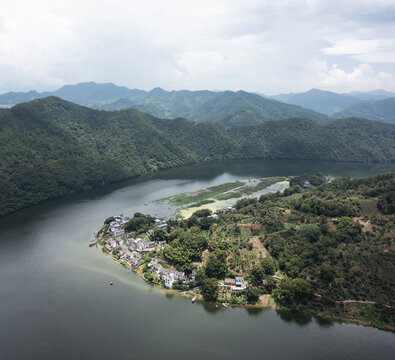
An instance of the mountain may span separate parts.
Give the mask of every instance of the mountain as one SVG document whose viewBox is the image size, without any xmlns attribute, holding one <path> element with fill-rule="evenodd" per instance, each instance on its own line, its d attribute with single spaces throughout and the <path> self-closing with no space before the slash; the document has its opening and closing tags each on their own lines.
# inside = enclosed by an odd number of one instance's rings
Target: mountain
<svg viewBox="0 0 395 360">
<path fill-rule="evenodd" d="M 287 159 L 312 159 L 342 161 L 377 161 L 382 162 L 395 160 L 395 126 L 366 120 L 353 119 L 337 120 L 325 126 L 320 125 L 309 119 L 291 119 L 266 122 L 256 126 L 245 126 L 225 127 L 210 123 L 189 121 L 184 119 L 160 119 L 133 109 L 112 112 L 95 110 L 68 102 L 56 97 L 47 97 L 0 110 L 0 216 L 29 205 L 82 190 L 137 176 L 152 171 L 209 160 L 253 158 Z"/>
<path fill-rule="evenodd" d="M 339 113 L 335 113 L 333 116 L 337 118 L 352 117 L 360 117 L 372 120 L 377 120 L 377 121 L 395 124 L 395 98 L 391 98 L 383 100 L 377 101 L 373 103 L 364 103 L 356 104 Z"/>
<path fill-rule="evenodd" d="M 291 117 L 298 117 L 309 118 L 321 124 L 331 122 L 331 118 L 322 114 L 296 106 L 287 104 L 271 99 L 267 99 L 255 94 L 242 91 L 233 92 L 231 91 L 215 92 L 207 91 L 175 91 L 167 92 L 163 90 L 160 93 L 152 91 L 148 92 L 147 96 L 136 99 L 122 99 L 112 104 L 103 106 L 102 109 L 113 110 L 128 108 L 134 108 L 151 114 L 158 117 L 167 118 L 173 118 L 182 117 L 197 121 L 211 122 L 227 126 L 244 125 L 255 125 L 270 120 L 276 120 L 285 119 Z"/>
<path fill-rule="evenodd" d="M 333 92 L 316 89 L 312 89 L 306 92 L 300 93 L 281 94 L 273 97 L 273 98 L 279 101 L 300 106 L 308 109 L 312 109 L 316 111 L 327 115 L 331 115 L 336 112 L 338 112 L 354 104 L 361 102 L 359 98 L 346 94 L 338 94 Z"/>
<path fill-rule="evenodd" d="M 352 92 L 348 94 L 360 100 L 360 102 L 372 102 L 382 100 L 384 100 L 388 98 L 395 97 L 395 93 L 390 92 L 382 89 L 379 89 L 368 92 Z"/>
<path fill-rule="evenodd" d="M 146 93 L 145 91 L 136 89 L 131 90 L 123 86 L 118 86 L 111 83 L 105 83 L 85 82 L 74 85 L 66 85 L 55 91 L 49 92 L 39 92 L 35 91 L 23 92 L 11 92 L 0 95 L 0 105 L 12 106 L 19 103 L 50 96 L 55 96 L 84 106 L 97 107 L 103 104 L 114 102 L 122 98 L 131 97 L 137 98 Z"/>
<path fill-rule="evenodd" d="M 239 125 L 249 125 L 261 123 L 268 120 L 278 120 L 293 117 L 309 118 L 320 123 L 326 123 L 332 120 L 330 117 L 296 106 L 282 103 L 271 99 L 267 99 L 255 94 L 242 91 L 235 92 L 229 91 L 218 92 L 208 91 L 190 91 L 186 90 L 169 92 L 157 87 L 149 92 L 136 89 L 130 89 L 112 84 L 99 84 L 91 82 L 74 85 L 67 85 L 53 92 L 38 93 L 33 91 L 28 93 L 9 93 L 0 95 L 0 105 L 12 106 L 18 103 L 48 96 L 56 96 L 68 101 L 98 109 L 107 110 L 118 110 L 128 108 L 134 108 L 162 118 L 175 118 L 182 117 L 197 121 L 208 121 L 228 126 Z"/>
</svg>

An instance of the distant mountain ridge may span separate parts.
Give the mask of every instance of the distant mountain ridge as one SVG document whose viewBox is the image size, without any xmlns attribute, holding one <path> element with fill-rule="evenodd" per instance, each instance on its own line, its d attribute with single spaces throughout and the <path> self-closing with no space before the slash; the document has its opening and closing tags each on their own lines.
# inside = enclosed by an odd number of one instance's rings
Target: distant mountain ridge
<svg viewBox="0 0 395 360">
<path fill-rule="evenodd" d="M 353 105 L 360 103 L 372 102 L 386 99 L 391 97 L 395 97 L 395 94 L 384 90 L 376 90 L 368 92 L 354 92 L 347 94 L 340 94 L 328 91 L 325 91 L 317 89 L 312 89 L 306 92 L 299 93 L 281 94 L 270 97 L 271 98 L 287 103 L 301 106 L 305 108 L 314 110 L 321 113 L 331 116 L 336 113 L 340 112 Z"/>
<path fill-rule="evenodd" d="M 359 117 L 378 121 L 388 123 L 395 124 L 395 98 L 388 98 L 388 99 L 377 101 L 373 103 L 362 103 L 353 105 L 349 107 L 343 111 L 332 115 L 337 118 L 354 117 Z"/>
<path fill-rule="evenodd" d="M 327 116 L 300 107 L 279 102 L 275 100 L 267 99 L 255 94 L 242 91 L 233 92 L 233 91 L 214 92 L 210 91 L 191 91 L 185 90 L 168 92 L 164 91 L 154 94 L 155 89 L 145 94 L 147 95 L 134 100 L 128 99 L 122 99 L 112 104 L 102 106 L 101 108 L 107 110 L 118 110 L 128 108 L 134 108 L 161 118 L 174 118 L 181 117 L 200 122 L 210 122 L 226 126 L 245 125 L 256 125 L 268 120 L 279 120 L 294 117 L 308 118 L 322 124 L 330 122 L 332 119 Z"/>
<path fill-rule="evenodd" d="M 353 118 L 336 120 L 326 125 L 320 125 L 309 119 L 290 119 L 265 122 L 259 125 L 226 127 L 206 122 L 195 122 L 183 119 L 160 119 L 133 109 L 117 111 L 100 111 L 74 104 L 55 97 L 47 97 L 0 110 L 0 216 L 36 203 L 86 189 L 126 179 L 152 171 L 210 160 L 235 159 L 305 159 L 365 162 L 382 162 L 395 161 L 395 125 Z"/>
<path fill-rule="evenodd" d="M 183 90 L 179 91 L 168 91 L 158 88 L 146 91 L 118 86 L 111 83 L 105 84 L 99 84 L 91 82 L 67 85 L 55 91 L 40 93 L 34 91 L 26 93 L 9 93 L 0 95 L 0 105 L 12 106 L 18 103 L 49 96 L 56 96 L 68 101 L 81 105 L 104 110 L 118 110 L 128 108 L 133 108 L 143 111 L 160 118 L 175 118 L 182 117 L 197 121 L 212 122 L 228 126 L 241 125 L 254 125 L 270 120 L 279 120 L 292 117 L 298 117 L 309 118 L 319 123 L 327 123 L 333 119 L 329 117 L 297 106 L 287 104 L 274 100 L 264 98 L 255 94 L 242 91 L 235 92 L 231 91 L 214 92 L 206 90 L 200 91 Z"/>
</svg>

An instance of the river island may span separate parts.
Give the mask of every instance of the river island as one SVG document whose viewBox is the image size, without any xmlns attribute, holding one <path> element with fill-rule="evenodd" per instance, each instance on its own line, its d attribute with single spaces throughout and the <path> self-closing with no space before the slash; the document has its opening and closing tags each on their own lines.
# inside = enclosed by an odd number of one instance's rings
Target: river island
<svg viewBox="0 0 395 360">
<path fill-rule="evenodd" d="M 126 268 L 136 271 L 146 282 L 179 292 L 196 300 L 216 302 L 225 306 L 277 306 L 293 311 L 310 313 L 324 318 L 357 323 L 394 331 L 393 276 L 394 270 L 394 203 L 395 173 L 389 173 L 366 179 L 336 179 L 320 175 L 252 179 L 223 184 L 158 200 L 176 206 L 178 211 L 174 218 L 157 218 L 148 214 L 136 213 L 131 216 L 120 215 L 108 217 L 95 236 L 95 240 L 107 254 Z"/>
</svg>

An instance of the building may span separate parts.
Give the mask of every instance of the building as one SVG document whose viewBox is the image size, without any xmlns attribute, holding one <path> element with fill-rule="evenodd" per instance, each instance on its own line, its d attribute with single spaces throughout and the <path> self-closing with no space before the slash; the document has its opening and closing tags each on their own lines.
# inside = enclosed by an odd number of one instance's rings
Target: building
<svg viewBox="0 0 395 360">
<path fill-rule="evenodd" d="M 174 282 L 175 281 L 174 276 L 171 275 L 167 276 L 169 275 L 165 275 L 161 277 L 164 281 L 164 285 L 165 287 L 170 289 L 172 286 Z"/>
<path fill-rule="evenodd" d="M 244 278 L 242 277 L 236 277 L 235 280 L 235 285 L 238 287 L 244 287 Z"/>
<path fill-rule="evenodd" d="M 229 278 L 225 278 L 224 284 L 229 286 L 233 286 L 237 285 L 235 283 L 235 279 Z"/>
</svg>

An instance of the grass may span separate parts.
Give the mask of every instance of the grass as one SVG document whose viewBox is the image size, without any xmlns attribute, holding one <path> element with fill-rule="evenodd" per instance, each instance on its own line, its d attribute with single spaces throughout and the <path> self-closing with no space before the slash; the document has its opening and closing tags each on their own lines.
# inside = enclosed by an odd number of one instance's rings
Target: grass
<svg viewBox="0 0 395 360">
<path fill-rule="evenodd" d="M 232 191 L 224 194 L 221 194 L 215 197 L 216 199 L 221 201 L 223 200 L 227 200 L 235 198 L 239 198 L 243 196 L 242 195 Z"/>
<path fill-rule="evenodd" d="M 201 202 L 217 196 L 223 193 L 244 185 L 246 183 L 239 181 L 235 181 L 237 182 L 227 183 L 207 188 L 202 189 L 195 192 L 182 193 L 168 198 L 161 199 L 160 201 L 164 201 L 167 200 L 170 204 L 178 206 L 186 205 L 188 204 Z"/>
<path fill-rule="evenodd" d="M 198 207 L 208 204 L 213 203 L 216 201 L 214 200 L 206 199 L 208 200 L 203 200 L 188 206 L 188 208 L 191 208 Z"/>
</svg>

